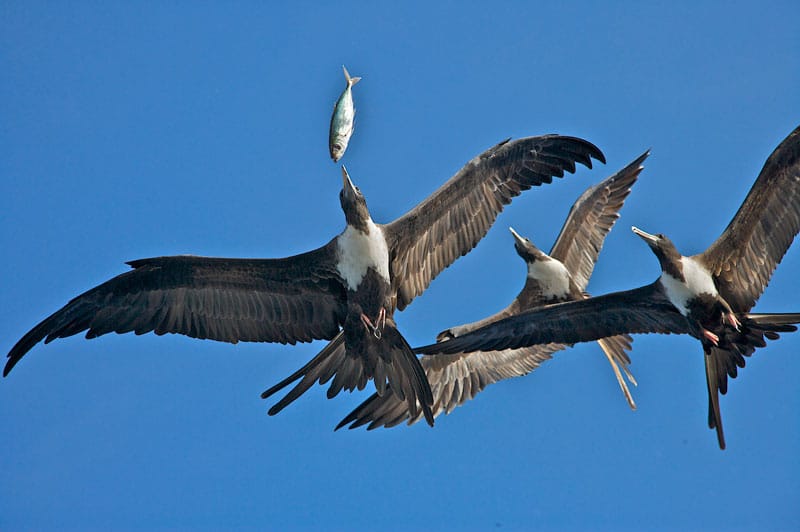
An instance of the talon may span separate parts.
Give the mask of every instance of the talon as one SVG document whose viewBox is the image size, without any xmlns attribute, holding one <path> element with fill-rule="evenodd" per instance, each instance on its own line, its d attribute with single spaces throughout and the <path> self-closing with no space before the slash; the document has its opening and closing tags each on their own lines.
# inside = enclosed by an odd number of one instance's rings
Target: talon
<svg viewBox="0 0 800 532">
<path fill-rule="evenodd" d="M 731 313 L 727 313 L 725 317 L 727 322 L 738 331 L 740 332 L 741 323 L 739 321 L 735 315 L 735 314 Z"/>
</svg>

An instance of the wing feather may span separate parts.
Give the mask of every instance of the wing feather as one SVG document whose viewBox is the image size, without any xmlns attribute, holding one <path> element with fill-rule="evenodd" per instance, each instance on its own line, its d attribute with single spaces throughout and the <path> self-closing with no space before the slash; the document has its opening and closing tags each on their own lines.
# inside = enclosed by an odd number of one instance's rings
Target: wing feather
<svg viewBox="0 0 800 532">
<path fill-rule="evenodd" d="M 406 214 L 383 228 L 393 254 L 391 261 L 393 287 L 398 293 L 398 309 L 402 310 L 417 296 L 422 293 L 437 275 L 459 257 L 469 252 L 486 233 L 504 206 L 523 191 L 535 186 L 552 182 L 553 177 L 562 177 L 565 172 L 574 172 L 576 161 L 590 168 L 592 158 L 605 162 L 602 152 L 589 142 L 577 138 L 554 135 L 548 135 L 503 142 L 476 157 L 429 197 Z"/>
<path fill-rule="evenodd" d="M 775 268 L 780 262 L 800 229 L 800 127 L 798 127 L 775 149 L 766 162 L 745 200 L 728 226 L 719 238 L 699 257 L 719 279 L 719 292 L 736 312 L 747 312 L 755 303 L 767 285 Z"/>
<path fill-rule="evenodd" d="M 573 205 L 558 237 L 550 252 L 550 256 L 562 262 L 572 276 L 573 280 L 581 291 L 585 291 L 606 237 L 619 217 L 619 212 L 643 168 L 642 163 L 650 155 L 648 150 L 624 168 L 596 185 L 586 190 Z"/>
<path fill-rule="evenodd" d="M 451 355 L 423 356 L 421 362 L 431 387 L 434 403 L 432 409 L 433 416 L 437 417 L 443 413 L 449 414 L 458 406 L 472 399 L 489 385 L 508 378 L 525 375 L 550 358 L 552 353 L 567 346 L 561 344 L 549 344 L 509 350 Z M 337 429 L 349 424 L 352 430 L 369 422 L 368 430 L 383 426 L 389 428 L 405 422 L 410 426 L 423 418 L 422 409 L 410 414 L 408 403 L 391 394 L 374 394 L 355 409 L 338 425 Z"/>
<path fill-rule="evenodd" d="M 134 268 L 78 296 L 40 323 L 19 340 L 9 353 L 4 375 L 40 340 L 47 342 L 86 331 L 86 338 L 93 338 L 110 332 L 143 334 L 149 332 L 158 334 L 175 333 L 197 338 L 229 342 L 248 341 L 292 343 L 332 338 L 338 331 L 346 313 L 344 287 L 334 268 L 334 242 L 308 253 L 282 259 L 234 259 L 179 256 L 144 259 L 127 263 Z"/>
<path fill-rule="evenodd" d="M 483 327 L 447 341 L 416 348 L 415 352 L 422 354 L 452 354 L 476 351 L 494 351 L 555 342 L 570 344 L 624 334 L 655 333 L 697 334 L 692 326 L 663 295 L 656 282 L 636 289 L 594 297 L 582 300 L 555 304 L 526 311 Z"/>
</svg>

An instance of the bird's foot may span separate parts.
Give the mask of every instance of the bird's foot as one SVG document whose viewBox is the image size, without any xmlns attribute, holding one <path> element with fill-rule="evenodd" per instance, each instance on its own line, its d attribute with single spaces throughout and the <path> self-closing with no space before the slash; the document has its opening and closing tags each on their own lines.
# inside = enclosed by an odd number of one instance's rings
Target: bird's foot
<svg viewBox="0 0 800 532">
<path fill-rule="evenodd" d="M 702 332 L 703 336 L 715 346 L 718 346 L 719 342 L 719 338 L 716 334 L 704 328 L 703 327 Z"/>
<path fill-rule="evenodd" d="M 734 313 L 730 312 L 725 314 L 724 318 L 727 323 L 736 329 L 736 331 L 741 331 L 741 324 Z"/>
<path fill-rule="evenodd" d="M 386 319 L 386 315 L 385 308 L 381 307 L 377 317 L 374 324 L 369 317 L 362 313 L 361 315 L 361 319 L 368 331 L 371 332 L 379 340 L 382 336 L 382 331 L 385 326 Z"/>
</svg>

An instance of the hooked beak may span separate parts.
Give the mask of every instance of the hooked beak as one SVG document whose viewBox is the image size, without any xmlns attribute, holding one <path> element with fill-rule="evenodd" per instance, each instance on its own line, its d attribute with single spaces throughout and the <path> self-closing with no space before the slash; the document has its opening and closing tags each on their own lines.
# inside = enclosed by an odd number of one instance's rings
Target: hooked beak
<svg viewBox="0 0 800 532">
<path fill-rule="evenodd" d="M 520 235 L 511 227 L 509 227 L 509 229 L 513 236 L 516 244 L 524 247 L 525 245 L 525 238 Z"/>
<path fill-rule="evenodd" d="M 345 167 L 342 165 L 343 187 L 343 192 L 346 198 L 350 200 L 354 199 L 356 196 L 356 190 L 353 184 Z"/>
<path fill-rule="evenodd" d="M 654 245 L 658 243 L 659 239 L 656 235 L 653 235 L 642 230 L 632 225 L 631 229 L 633 232 L 644 240 L 649 244 Z"/>
</svg>

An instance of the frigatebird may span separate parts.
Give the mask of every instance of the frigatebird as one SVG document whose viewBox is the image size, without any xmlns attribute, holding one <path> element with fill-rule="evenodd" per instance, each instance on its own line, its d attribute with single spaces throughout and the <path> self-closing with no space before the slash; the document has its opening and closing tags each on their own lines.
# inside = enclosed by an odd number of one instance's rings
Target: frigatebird
<svg viewBox="0 0 800 532">
<path fill-rule="evenodd" d="M 745 357 L 766 344 L 765 339 L 778 339 L 778 333 L 795 331 L 800 320 L 800 313 L 770 314 L 750 312 L 800 229 L 800 127 L 797 127 L 770 155 L 743 203 L 721 236 L 704 252 L 691 256 L 681 255 L 670 240 L 662 234 L 652 235 L 633 227 L 634 232 L 645 240 L 660 262 L 662 274 L 655 282 L 635 289 L 613 293 L 576 302 L 561 303 L 526 312 L 494 323 L 451 340 L 418 348 L 416 352 L 424 354 L 455 353 L 509 349 L 550 342 L 577 343 L 621 334 L 648 333 L 688 334 L 700 340 L 704 351 L 709 406 L 708 425 L 716 430 L 720 449 L 726 448 L 719 405 L 719 393 L 727 393 L 727 377 L 737 377 L 737 369 L 745 366 Z"/>
<path fill-rule="evenodd" d="M 372 222 L 363 194 L 352 183 L 344 168 L 340 202 L 347 224 L 344 231 L 319 249 L 283 259 L 242 259 L 177 256 L 142 259 L 127 263 L 134 268 L 74 298 L 23 336 L 9 352 L 5 376 L 36 343 L 86 332 L 88 340 L 108 333 L 177 333 L 197 338 L 230 342 L 247 341 L 294 343 L 320 339 L 333 340 L 323 352 L 338 352 L 337 366 L 326 366 L 338 388 L 363 388 L 373 376 L 380 394 L 390 385 L 393 393 L 407 402 L 414 413 L 419 403 L 431 424 L 431 392 L 422 367 L 393 322 L 393 311 L 404 309 L 445 268 L 472 249 L 486 233 L 502 208 L 523 191 L 575 171 L 576 162 L 591 168 L 593 158 L 604 162 L 604 156 L 596 146 L 580 138 L 549 135 L 502 142 L 469 161 L 457 174 L 411 211 L 386 226 Z"/>
<path fill-rule="evenodd" d="M 529 240 L 512 229 L 515 251 L 527 264 L 527 277 L 522 290 L 507 307 L 493 315 L 475 322 L 446 329 L 437 335 L 437 342 L 457 337 L 486 325 L 530 309 L 559 302 L 581 300 L 589 296 L 585 291 L 606 236 L 619 217 L 619 212 L 643 168 L 642 164 L 649 154 L 648 150 L 621 170 L 583 192 L 573 205 L 549 255 L 541 251 Z M 504 379 L 526 375 L 568 344 L 551 343 L 498 351 L 461 353 L 453 355 L 424 355 L 421 362 L 431 386 L 434 400 L 433 415 L 448 414 L 458 406 L 473 398 L 489 385 Z M 405 421 L 410 425 L 421 419 L 421 414 L 412 417 L 406 404 L 391 394 L 381 396 L 376 393 L 356 408 L 336 428 L 349 424 L 351 429 L 369 423 L 368 430 L 382 426 L 393 427 Z M 630 381 L 636 383 L 626 366 L 631 362 L 625 350 L 630 350 L 632 339 L 627 334 L 597 340 L 603 351 L 631 408 L 635 410 L 635 404 L 620 370 L 620 365 Z"/>
</svg>

